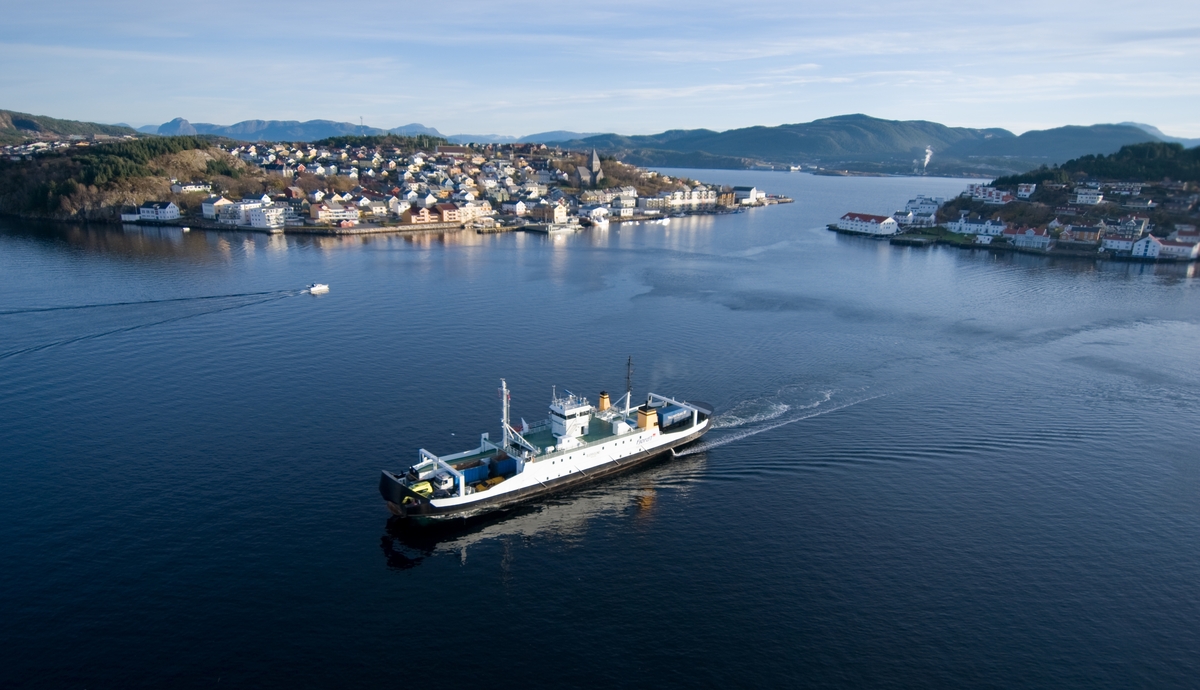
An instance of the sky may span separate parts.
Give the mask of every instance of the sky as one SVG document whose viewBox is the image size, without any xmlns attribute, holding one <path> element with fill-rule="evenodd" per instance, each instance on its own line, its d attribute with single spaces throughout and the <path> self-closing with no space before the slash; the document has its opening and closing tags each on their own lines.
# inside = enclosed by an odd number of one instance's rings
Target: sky
<svg viewBox="0 0 1200 690">
<path fill-rule="evenodd" d="M 899 120 L 929 120 L 953 126 L 1002 127 L 1017 132 L 1066 125 L 1131 121 L 1151 124 L 1174 136 L 1200 137 L 1200 2 L 1017 1 L 996 2 L 889 1 L 668 2 L 611 0 L 588 4 L 560 0 L 330 3 L 306 0 L 196 3 L 46 0 L 7 5 L 0 32 L 0 108 L 64 118 L 141 125 L 174 119 L 225 124 L 251 119 L 360 121 L 382 129 L 418 122 L 447 133 L 525 135 L 550 130 L 639 134 L 690 128 L 724 129 L 800 122 L 852 112 Z"/>
</svg>

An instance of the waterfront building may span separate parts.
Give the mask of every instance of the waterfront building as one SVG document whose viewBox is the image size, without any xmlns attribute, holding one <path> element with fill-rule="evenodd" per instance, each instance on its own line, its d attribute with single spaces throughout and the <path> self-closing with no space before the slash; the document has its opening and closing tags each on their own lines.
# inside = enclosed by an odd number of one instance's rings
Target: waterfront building
<svg viewBox="0 0 1200 690">
<path fill-rule="evenodd" d="M 968 235 L 972 234 L 976 235 L 999 236 L 1008 230 L 1008 224 L 999 220 L 987 219 L 968 219 L 964 211 L 957 221 L 950 222 L 946 226 L 948 230 L 957 234 Z"/>
<path fill-rule="evenodd" d="M 566 207 L 556 203 L 541 203 L 532 207 L 529 212 L 530 217 L 548 224 L 562 224 L 567 222 L 568 214 Z"/>
<path fill-rule="evenodd" d="M 249 215 L 251 211 L 260 208 L 270 203 L 269 198 L 266 203 L 259 199 L 243 199 L 218 208 L 218 221 L 223 224 L 239 226 L 250 225 Z"/>
<path fill-rule="evenodd" d="M 1194 260 L 1200 257 L 1200 242 L 1172 240 L 1160 240 L 1160 257 L 1189 260 Z"/>
<path fill-rule="evenodd" d="M 892 217 L 855 213 L 851 212 L 844 215 L 840 218 L 837 227 L 846 231 L 877 235 L 893 235 L 899 231 L 899 226 Z"/>
<path fill-rule="evenodd" d="M 282 229 L 285 225 L 285 217 L 287 214 L 288 207 L 284 205 L 270 205 L 252 209 L 248 214 L 250 226 L 257 229 Z"/>
<path fill-rule="evenodd" d="M 459 208 L 452 203 L 440 203 L 435 206 L 434 210 L 437 214 L 437 220 L 443 223 L 462 222 L 462 217 Z"/>
<path fill-rule="evenodd" d="M 222 196 L 218 196 L 214 195 L 207 198 L 202 202 L 201 207 L 203 217 L 207 219 L 211 219 L 215 220 L 218 216 L 220 208 L 233 203 Z"/>
<path fill-rule="evenodd" d="M 1152 235 L 1146 235 L 1132 243 L 1130 252 L 1132 256 L 1139 258 L 1154 259 L 1158 258 L 1163 247 L 1162 240 Z"/>
<path fill-rule="evenodd" d="M 172 202 L 152 201 L 148 201 L 139 206 L 139 219 L 145 221 L 166 221 L 179 219 L 180 215 L 179 208 Z"/>
<path fill-rule="evenodd" d="M 1105 235 L 1102 239 L 1102 248 L 1107 251 L 1120 252 L 1126 252 L 1131 251 L 1135 239 L 1119 235 Z"/>
<path fill-rule="evenodd" d="M 1023 228 L 1006 230 L 1003 232 L 1010 240 L 1015 247 L 1027 249 L 1033 249 L 1045 251 L 1049 249 L 1052 239 L 1048 231 L 1043 228 Z"/>
<path fill-rule="evenodd" d="M 310 218 L 322 224 L 340 224 L 344 223 L 355 224 L 359 221 L 360 213 L 359 209 L 352 205 L 344 205 L 340 202 L 330 201 L 323 201 L 310 207 Z"/>
<path fill-rule="evenodd" d="M 408 224 L 423 224 L 437 222 L 440 217 L 434 214 L 429 208 L 423 207 L 411 207 L 405 210 L 401 216 L 401 222 Z"/>
<path fill-rule="evenodd" d="M 752 205 L 764 199 L 766 195 L 755 187 L 739 186 L 732 187 L 736 203 L 742 205 Z"/>
</svg>

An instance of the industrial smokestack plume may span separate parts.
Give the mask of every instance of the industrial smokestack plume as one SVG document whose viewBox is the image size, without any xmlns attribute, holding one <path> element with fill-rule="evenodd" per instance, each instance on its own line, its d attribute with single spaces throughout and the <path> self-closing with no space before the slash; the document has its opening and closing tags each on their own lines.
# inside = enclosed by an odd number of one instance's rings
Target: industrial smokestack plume
<svg viewBox="0 0 1200 690">
<path fill-rule="evenodd" d="M 927 146 L 926 150 L 925 155 L 923 170 L 927 168 L 928 164 L 932 158 L 933 152 L 931 147 Z"/>
</svg>

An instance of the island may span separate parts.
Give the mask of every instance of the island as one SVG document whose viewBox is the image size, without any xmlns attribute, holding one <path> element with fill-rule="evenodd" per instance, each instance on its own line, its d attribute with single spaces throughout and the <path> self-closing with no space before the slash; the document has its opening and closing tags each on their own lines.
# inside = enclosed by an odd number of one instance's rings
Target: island
<svg viewBox="0 0 1200 690">
<path fill-rule="evenodd" d="M 987 184 L 971 184 L 955 199 L 918 196 L 890 215 L 850 212 L 828 227 L 840 233 L 888 239 L 893 244 L 916 246 L 943 244 L 962 248 L 1020 252 L 1062 256 L 1155 262 L 1192 262 L 1200 258 L 1200 148 L 1186 149 L 1178 143 L 1143 143 L 1123 147 L 1116 153 L 1105 156 L 1085 156 L 1054 167 L 1044 167 L 1019 175 L 1000 177 Z"/>
<path fill-rule="evenodd" d="M 76 141 L 41 141 L 6 146 L 0 168 L 0 214 L 76 221 L 174 225 L 201 228 L 327 234 L 440 231 L 470 227 L 482 232 L 529 230 L 552 233 L 622 222 L 665 221 L 673 216 L 736 212 L 752 207 L 791 202 L 785 197 L 769 195 L 756 188 L 720 186 L 663 174 L 601 156 L 596 150 L 576 151 L 534 143 L 454 145 L 439 137 L 387 135 L 333 137 L 314 142 L 238 142 L 211 136 L 81 137 Z"/>
</svg>

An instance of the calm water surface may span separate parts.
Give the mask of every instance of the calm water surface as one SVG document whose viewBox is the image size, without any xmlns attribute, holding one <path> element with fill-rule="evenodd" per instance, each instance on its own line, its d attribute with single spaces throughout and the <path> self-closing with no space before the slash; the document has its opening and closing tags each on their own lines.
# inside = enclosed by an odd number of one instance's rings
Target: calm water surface
<svg viewBox="0 0 1200 690">
<path fill-rule="evenodd" d="M 694 177 L 794 195 L 795 205 L 551 238 L 522 234 L 337 239 L 2 223 L 0 238 L 0 685 L 7 687 L 146 687 L 587 686 L 1192 687 L 1200 673 L 1200 288 L 1192 268 L 1081 262 L 938 248 L 918 249 L 837 236 L 822 227 L 846 211 L 890 212 L 916 193 L 952 195 L 965 180 L 822 178 L 795 174 L 695 170 Z M 498 432 L 497 379 L 507 377 L 517 417 L 542 418 L 553 384 L 587 395 L 622 390 L 626 356 L 635 358 L 635 387 L 716 403 L 718 427 L 685 457 L 488 522 L 434 534 L 392 524 L 375 488 L 380 468 L 405 468 L 421 446 L 442 454 L 473 446 L 480 431 Z M 328 296 L 296 294 L 313 280 L 332 284 Z"/>
</svg>

